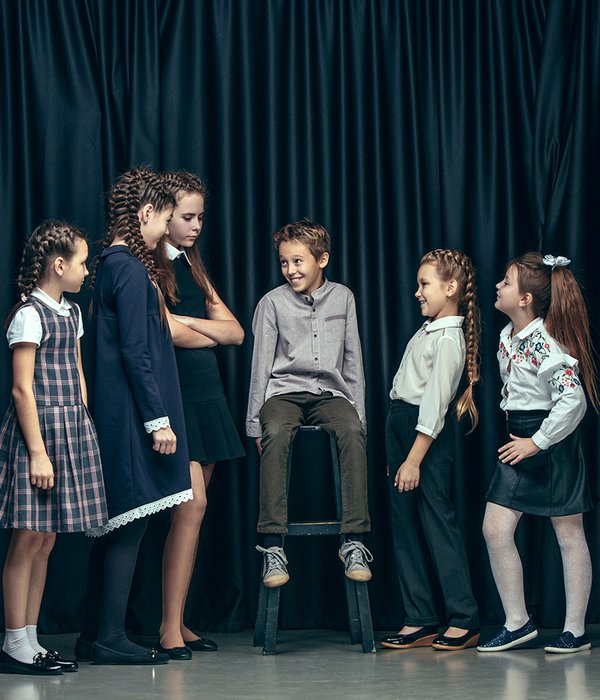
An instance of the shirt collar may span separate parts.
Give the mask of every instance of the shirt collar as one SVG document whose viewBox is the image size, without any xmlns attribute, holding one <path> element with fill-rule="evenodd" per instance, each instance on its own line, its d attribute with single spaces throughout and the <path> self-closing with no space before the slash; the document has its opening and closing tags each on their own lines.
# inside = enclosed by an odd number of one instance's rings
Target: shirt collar
<svg viewBox="0 0 600 700">
<path fill-rule="evenodd" d="M 318 301 L 325 292 L 330 285 L 329 281 L 324 276 L 323 280 L 323 284 L 312 293 L 312 298 L 306 294 L 302 294 L 302 295 L 308 303 L 312 303 L 314 299 L 314 301 Z"/>
<path fill-rule="evenodd" d="M 170 261 L 173 261 L 182 256 L 184 257 L 191 267 L 191 262 L 189 258 L 185 249 L 179 249 L 174 246 L 167 241 L 164 241 L 165 251 L 167 256 Z"/>
<path fill-rule="evenodd" d="M 512 339 L 522 340 L 533 333 L 536 330 L 543 324 L 543 320 L 541 317 L 537 317 L 517 333 L 513 333 Z M 511 321 L 501 332 L 501 336 L 504 337 L 508 336 L 509 343 L 513 325 Z"/>
<path fill-rule="evenodd" d="M 71 305 L 64 296 L 61 296 L 61 301 L 57 302 L 39 287 L 35 287 L 31 294 L 31 295 L 41 301 L 52 310 L 58 313 L 62 313 L 64 315 L 69 315 L 69 310 L 71 309 Z"/>
<path fill-rule="evenodd" d="M 462 328 L 464 317 L 460 316 L 445 316 L 434 321 L 428 320 L 423 325 L 424 330 L 428 333 L 447 328 Z"/>
</svg>

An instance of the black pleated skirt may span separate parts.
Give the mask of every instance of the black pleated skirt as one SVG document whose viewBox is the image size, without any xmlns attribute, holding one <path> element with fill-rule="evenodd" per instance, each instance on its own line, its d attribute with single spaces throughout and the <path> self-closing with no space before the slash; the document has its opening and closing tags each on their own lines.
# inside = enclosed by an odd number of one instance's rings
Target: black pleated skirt
<svg viewBox="0 0 600 700">
<path fill-rule="evenodd" d="M 544 516 L 566 516 L 591 510 L 593 505 L 578 427 L 573 432 L 560 442 L 512 466 L 498 461 L 486 495 L 487 500 L 513 509 L 525 513 Z M 543 411 L 517 411 L 508 413 L 507 424 L 507 432 L 520 437 L 532 437 L 540 427 L 548 413 Z"/>
</svg>

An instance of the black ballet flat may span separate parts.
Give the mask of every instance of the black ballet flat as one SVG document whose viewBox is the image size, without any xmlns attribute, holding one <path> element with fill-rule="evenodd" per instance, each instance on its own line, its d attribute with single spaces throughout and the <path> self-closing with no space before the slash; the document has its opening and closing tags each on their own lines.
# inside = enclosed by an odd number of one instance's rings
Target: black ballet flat
<svg viewBox="0 0 600 700">
<path fill-rule="evenodd" d="M 61 669 L 65 672 L 77 672 L 79 669 L 78 663 L 74 661 L 62 659 L 58 651 L 51 650 L 47 652 L 45 656 L 49 659 L 55 664 L 59 665 Z"/>
<path fill-rule="evenodd" d="M 459 637 L 448 637 L 443 634 L 438 635 L 431 645 L 434 649 L 441 650 L 461 650 L 474 647 L 477 645 L 481 631 L 477 628 L 475 629 L 469 630 L 463 635 Z"/>
<path fill-rule="evenodd" d="M 34 656 L 33 663 L 27 663 L 19 661 L 9 655 L 5 651 L 0 651 L 0 673 L 9 674 L 31 675 L 40 676 L 63 675 L 63 669 L 45 655 L 40 652 Z"/>
<path fill-rule="evenodd" d="M 165 664 L 169 662 L 169 656 L 165 653 L 160 653 L 157 649 L 151 648 L 139 653 L 127 653 L 118 651 L 102 645 L 95 642 L 92 649 L 92 659 L 95 665 L 154 665 Z"/>
<path fill-rule="evenodd" d="M 167 648 L 158 643 L 155 649 L 163 654 L 167 654 L 170 660 L 182 661 L 185 660 L 191 660 L 193 655 L 191 649 L 187 646 Z"/>
<path fill-rule="evenodd" d="M 193 651 L 217 651 L 218 647 L 217 643 L 212 640 L 202 637 L 198 637 L 200 638 L 190 641 L 185 641 L 186 647 Z"/>
<path fill-rule="evenodd" d="M 420 629 L 412 633 L 406 634 L 398 634 L 383 638 L 380 643 L 383 647 L 395 649 L 403 649 L 430 646 L 432 642 L 438 635 L 439 631 L 437 626 L 425 626 Z"/>
</svg>

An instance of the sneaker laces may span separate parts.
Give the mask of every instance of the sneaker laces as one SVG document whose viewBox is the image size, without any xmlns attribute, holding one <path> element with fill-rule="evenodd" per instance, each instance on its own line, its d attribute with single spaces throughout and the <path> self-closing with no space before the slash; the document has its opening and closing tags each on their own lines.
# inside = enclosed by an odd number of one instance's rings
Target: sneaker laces
<svg viewBox="0 0 600 700">
<path fill-rule="evenodd" d="M 255 549 L 265 555 L 265 573 L 267 573 L 274 569 L 285 569 L 288 562 L 283 549 L 284 548 L 278 547 L 265 548 L 259 545 L 256 545 Z"/>
<path fill-rule="evenodd" d="M 365 562 L 373 562 L 373 556 L 371 553 L 363 543 L 359 541 L 350 540 L 345 542 L 340 549 L 340 554 L 343 556 L 347 566 L 348 567 L 355 563 L 363 564 Z"/>
</svg>

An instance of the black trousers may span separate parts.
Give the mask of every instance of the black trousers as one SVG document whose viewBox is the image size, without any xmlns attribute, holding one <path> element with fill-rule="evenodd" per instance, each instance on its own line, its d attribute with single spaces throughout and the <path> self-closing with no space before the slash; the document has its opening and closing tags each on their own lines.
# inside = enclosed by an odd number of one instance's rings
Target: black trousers
<svg viewBox="0 0 600 700">
<path fill-rule="evenodd" d="M 404 624 L 412 626 L 436 625 L 440 623 L 440 617 L 436 608 L 431 579 L 432 564 L 441 588 L 445 605 L 444 621 L 447 625 L 470 629 L 479 627 L 477 606 L 473 596 L 467 559 L 461 532 L 456 524 L 455 509 L 450 497 L 450 489 L 454 450 L 452 426 L 447 424 L 432 444 L 421 465 L 419 486 L 415 490 L 400 493 L 394 485 L 394 478 L 399 467 L 405 460 L 415 440 L 419 407 L 400 401 L 391 401 L 386 426 L 386 448 L 392 512 L 395 558 L 398 576 L 406 614 Z"/>
</svg>

